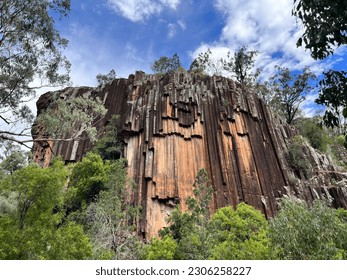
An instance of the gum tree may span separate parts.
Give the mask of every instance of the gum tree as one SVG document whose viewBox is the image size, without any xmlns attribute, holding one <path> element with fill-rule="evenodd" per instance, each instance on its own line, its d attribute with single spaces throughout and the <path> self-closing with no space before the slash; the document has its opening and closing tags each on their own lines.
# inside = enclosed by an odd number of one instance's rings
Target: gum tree
<svg viewBox="0 0 347 280">
<path fill-rule="evenodd" d="M 293 15 L 297 17 L 304 27 L 304 31 L 297 43 L 297 47 L 302 46 L 311 51 L 311 56 L 317 60 L 322 60 L 333 54 L 336 48 L 347 44 L 347 2 L 343 0 L 294 0 Z M 347 100 L 346 87 L 347 76 L 346 71 L 329 70 L 324 72 L 324 76 L 320 83 L 320 93 L 316 102 L 327 107 L 324 117 L 324 121 L 327 126 L 340 128 L 342 133 L 345 134 L 345 145 L 347 146 L 346 122 L 347 116 Z"/>
<path fill-rule="evenodd" d="M 17 141 L 18 137 L 27 135 L 30 125 L 18 131 L 16 126 L 20 123 L 30 123 L 33 119 L 33 115 L 26 103 L 34 97 L 36 89 L 47 86 L 57 86 L 66 85 L 69 81 L 69 76 L 70 64 L 67 59 L 61 52 L 67 45 L 68 41 L 60 36 L 59 31 L 54 27 L 55 19 L 62 19 L 68 15 L 70 8 L 70 0 L 62 0 L 47 1 L 39 0 L 25 1 L 17 0 L 5 0 L 0 2 L 0 125 L 0 141 L 4 140 Z"/>
</svg>

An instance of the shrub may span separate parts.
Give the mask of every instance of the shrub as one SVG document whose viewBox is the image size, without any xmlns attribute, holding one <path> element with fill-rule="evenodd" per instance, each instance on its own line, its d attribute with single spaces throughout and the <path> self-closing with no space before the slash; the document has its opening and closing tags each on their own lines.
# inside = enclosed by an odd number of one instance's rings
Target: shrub
<svg viewBox="0 0 347 280">
<path fill-rule="evenodd" d="M 298 129 L 301 135 L 308 139 L 308 140 L 312 147 L 326 153 L 329 142 L 329 137 L 328 132 L 324 128 L 319 125 L 319 121 L 318 118 L 304 118 L 297 122 L 297 124 L 295 125 Z"/>
<path fill-rule="evenodd" d="M 286 153 L 286 158 L 289 165 L 293 170 L 300 174 L 302 170 L 305 174 L 308 169 L 310 164 L 305 154 L 305 152 L 304 139 L 300 136 L 296 136 L 292 138 L 292 140 L 291 144 L 290 144 Z"/>
</svg>

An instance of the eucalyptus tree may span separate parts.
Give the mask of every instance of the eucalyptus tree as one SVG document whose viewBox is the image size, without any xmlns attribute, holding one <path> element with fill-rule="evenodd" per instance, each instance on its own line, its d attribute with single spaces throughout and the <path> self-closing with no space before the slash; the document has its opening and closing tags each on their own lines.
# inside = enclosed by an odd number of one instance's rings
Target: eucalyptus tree
<svg viewBox="0 0 347 280">
<path fill-rule="evenodd" d="M 229 50 L 226 57 L 221 57 L 215 60 L 212 56 L 212 52 L 209 48 L 205 53 L 200 53 L 196 59 L 191 63 L 190 68 L 191 71 L 211 73 L 215 75 L 221 75 L 226 72 L 227 73 L 243 86 L 247 86 L 250 87 L 254 86 L 257 79 L 259 75 L 260 70 L 258 69 L 254 70 L 254 66 L 255 58 L 259 51 L 251 50 L 247 50 L 246 46 L 242 46 L 232 54 Z"/>
<path fill-rule="evenodd" d="M 55 20 L 64 18 L 68 15 L 70 8 L 70 0 L 56 0 L 52 1 L 36 0 L 29 1 L 13 0 L 5 0 L 0 2 L 0 121 L 0 141 L 5 140 L 16 141 L 19 137 L 28 134 L 29 127 L 25 127 L 19 131 L 14 128 L 20 123 L 27 122 L 31 123 L 34 116 L 27 105 L 27 101 L 31 100 L 35 95 L 35 90 L 42 87 L 49 86 L 59 86 L 69 84 L 69 76 L 70 64 L 66 57 L 63 55 L 62 51 L 67 45 L 68 41 L 61 36 L 55 26 Z"/>
<path fill-rule="evenodd" d="M 333 54 L 336 48 L 347 44 L 347 2 L 344 0 L 294 0 L 293 13 L 303 25 L 304 31 L 302 35 L 297 42 L 297 46 L 302 46 L 311 51 L 311 56 L 315 59 L 322 60 Z M 347 77 L 346 68 L 341 71 L 337 70 L 329 70 L 323 73 L 324 77 L 320 82 L 320 93 L 316 102 L 327 107 L 324 117 L 325 124 L 331 127 L 339 127 L 342 133 L 345 134 L 345 144 L 347 148 L 347 133 L 346 129 L 347 109 Z"/>
<path fill-rule="evenodd" d="M 172 57 L 172 58 L 165 56 L 163 56 L 161 57 L 152 64 L 151 69 L 156 73 L 164 74 L 167 73 L 177 70 L 181 67 L 181 63 L 178 55 L 176 54 L 175 53 Z"/>
<path fill-rule="evenodd" d="M 313 89 L 312 82 L 317 77 L 308 69 L 310 68 L 305 68 L 302 73 L 297 74 L 291 72 L 289 68 L 276 66 L 277 72 L 273 78 L 272 76 L 272 85 L 276 93 L 275 95 L 279 107 L 279 111 L 283 114 L 287 123 L 291 124 L 298 114 L 301 103 L 304 101 L 308 93 Z"/>
</svg>

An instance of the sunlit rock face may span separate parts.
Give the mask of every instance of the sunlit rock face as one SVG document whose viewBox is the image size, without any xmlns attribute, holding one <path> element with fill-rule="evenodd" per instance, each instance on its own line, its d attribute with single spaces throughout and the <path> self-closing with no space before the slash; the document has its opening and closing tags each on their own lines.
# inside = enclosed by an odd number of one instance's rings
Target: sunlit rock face
<svg viewBox="0 0 347 280">
<path fill-rule="evenodd" d="M 178 203 L 181 210 L 186 210 L 186 198 L 192 196 L 193 184 L 199 170 L 203 168 L 208 172 L 210 182 L 214 189 L 213 199 L 211 207 L 212 212 L 221 207 L 228 205 L 234 206 L 243 201 L 259 209 L 268 217 L 273 216 L 277 209 L 277 200 L 285 195 L 293 195 L 310 202 L 317 197 L 328 197 L 335 207 L 347 207 L 347 194 L 345 186 L 339 187 L 330 185 L 332 177 L 336 181 L 343 181 L 344 175 L 333 166 L 331 160 L 307 146 L 305 152 L 312 163 L 308 175 L 296 174 L 289 168 L 285 158 L 285 152 L 295 131 L 272 113 L 255 94 L 244 90 L 240 85 L 229 79 L 217 76 L 210 77 L 180 72 L 163 75 L 147 75 L 140 71 L 126 79 L 117 79 L 102 88 L 70 88 L 57 92 L 50 92 L 42 96 L 38 102 L 39 112 L 48 107 L 55 98 L 62 98 L 67 100 L 73 96 L 84 96 L 89 99 L 98 95 L 108 109 L 107 116 L 97 121 L 97 129 L 101 136 L 112 115 L 119 115 L 119 136 L 124 143 L 124 156 L 127 160 L 128 175 L 135 181 L 137 190 L 132 202 L 142 207 L 141 218 L 137 221 L 139 234 L 146 238 L 157 234 L 159 230 L 167 225 L 167 218 Z M 44 166 L 49 163 L 53 155 L 59 155 L 67 162 L 79 161 L 93 146 L 88 139 L 67 141 L 37 142 L 34 146 L 34 160 Z"/>
</svg>

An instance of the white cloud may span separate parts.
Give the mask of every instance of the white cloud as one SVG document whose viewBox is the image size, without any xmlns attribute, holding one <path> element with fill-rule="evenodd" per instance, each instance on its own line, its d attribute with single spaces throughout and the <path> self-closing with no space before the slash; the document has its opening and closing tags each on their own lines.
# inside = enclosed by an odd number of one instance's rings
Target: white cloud
<svg viewBox="0 0 347 280">
<path fill-rule="evenodd" d="M 186 29 L 186 25 L 184 21 L 182 20 L 178 20 L 177 24 L 178 24 L 181 29 L 184 30 Z"/>
<path fill-rule="evenodd" d="M 260 54 L 259 58 L 266 59 L 262 62 L 259 62 L 260 66 L 264 66 L 268 65 L 268 59 L 275 54 L 281 53 L 287 62 L 291 59 L 292 65 L 296 70 L 308 64 L 312 64 L 313 60 L 308 53 L 301 49 L 296 48 L 296 41 L 301 33 L 295 19 L 291 14 L 293 4 L 293 0 L 214 0 L 215 8 L 223 14 L 225 18 L 225 25 L 221 33 L 220 41 L 227 45 L 234 51 L 244 45 L 250 49 L 254 49 L 258 50 Z M 278 62 L 284 62 L 279 60 Z"/>
<path fill-rule="evenodd" d="M 296 18 L 292 16 L 293 0 L 214 0 L 214 7 L 222 15 L 224 22 L 224 26 L 218 40 L 209 44 L 203 43 L 194 51 L 190 53 L 193 59 L 200 53 L 205 51 L 210 47 L 214 58 L 224 57 L 228 50 L 235 51 L 244 45 L 250 50 L 258 50 L 259 52 L 255 62 L 255 67 L 262 69 L 262 79 L 266 79 L 274 75 L 274 66 L 278 65 L 282 67 L 287 67 L 292 70 L 301 70 L 306 66 L 310 67 L 311 71 L 318 75 L 323 71 L 332 67 L 340 59 L 335 55 L 334 57 L 324 61 L 316 61 L 310 57 L 310 51 L 306 51 L 303 47 L 297 48 L 296 43 L 303 31 Z M 302 108 L 308 115 L 312 115 L 316 107 L 313 102 L 317 96 L 317 92 L 313 92 L 303 104 Z M 343 51 L 340 50 L 336 55 L 342 55 Z"/>
<path fill-rule="evenodd" d="M 180 3 L 182 1 L 180 0 L 160 0 L 160 1 L 164 6 L 168 6 L 172 9 L 176 9 Z"/>
<path fill-rule="evenodd" d="M 224 25 L 219 40 L 208 44 L 204 43 L 190 54 L 194 58 L 205 49 L 210 48 L 213 54 L 218 54 L 221 49 L 235 51 L 244 45 L 250 50 L 257 50 L 259 53 L 256 59 L 255 66 L 262 69 L 264 78 L 271 76 L 274 72 L 274 66 L 279 65 L 283 67 L 287 67 L 293 70 L 300 70 L 308 65 L 314 73 L 318 75 L 325 69 L 331 66 L 338 61 L 335 55 L 334 59 L 323 61 L 316 61 L 310 56 L 310 52 L 305 50 L 303 47 L 297 49 L 296 42 L 302 33 L 302 29 L 299 25 L 295 17 L 292 16 L 293 0 L 214 0 L 214 6 L 216 10 L 220 12 L 223 17 Z M 342 51 L 335 53 L 342 55 Z"/>
<path fill-rule="evenodd" d="M 180 29 L 184 31 L 186 29 L 185 22 L 181 20 L 179 20 L 178 19 L 177 24 L 173 23 L 169 23 L 168 26 L 168 33 L 167 35 L 169 39 L 171 39 L 175 37 L 177 33 L 177 29 Z"/>
<path fill-rule="evenodd" d="M 176 35 L 177 29 L 176 25 L 172 23 L 169 23 L 168 26 L 168 38 L 170 39 L 174 37 Z"/>
<path fill-rule="evenodd" d="M 120 14 L 124 17 L 134 22 L 142 21 L 148 18 L 153 15 L 158 14 L 162 12 L 164 8 L 176 9 L 182 0 L 108 0 L 107 3 L 108 7 Z"/>
</svg>

